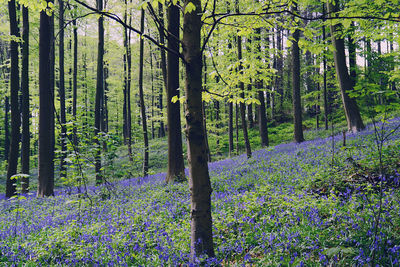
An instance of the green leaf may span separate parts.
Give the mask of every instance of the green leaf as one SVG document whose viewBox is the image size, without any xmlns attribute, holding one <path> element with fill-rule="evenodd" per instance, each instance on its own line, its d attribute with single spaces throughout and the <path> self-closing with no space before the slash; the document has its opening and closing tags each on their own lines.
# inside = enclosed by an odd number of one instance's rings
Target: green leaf
<svg viewBox="0 0 400 267">
<path fill-rule="evenodd" d="M 195 10 L 196 10 L 196 6 L 191 2 L 190 2 L 185 6 L 185 10 L 184 13 L 190 13 Z"/>
</svg>

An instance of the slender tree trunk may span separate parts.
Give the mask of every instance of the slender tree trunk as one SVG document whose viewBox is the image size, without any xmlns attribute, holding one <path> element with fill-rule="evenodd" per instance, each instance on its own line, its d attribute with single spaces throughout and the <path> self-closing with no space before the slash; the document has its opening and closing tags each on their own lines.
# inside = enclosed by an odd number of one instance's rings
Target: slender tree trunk
<svg viewBox="0 0 400 267">
<path fill-rule="evenodd" d="M 348 71 L 346 64 L 346 58 L 345 51 L 344 40 L 341 36 L 336 36 L 336 32 L 338 31 L 341 26 L 340 24 L 336 25 L 331 25 L 331 31 L 332 41 L 334 45 L 334 57 L 336 72 L 341 92 L 342 100 L 347 120 L 348 130 L 353 132 L 357 132 L 365 128 L 359 110 L 358 106 L 354 98 L 349 97 L 348 93 L 353 91 L 353 82 L 350 77 Z M 328 13 L 331 13 L 337 11 L 336 6 L 335 8 L 330 4 L 328 4 Z"/>
<path fill-rule="evenodd" d="M 162 115 L 163 105 L 163 88 L 164 87 L 166 91 L 168 90 L 167 77 L 167 71 L 166 56 L 165 51 L 164 49 L 160 49 L 160 65 L 159 65 L 161 69 L 163 80 L 163 86 L 161 88 L 159 95 L 159 106 L 160 112 Z M 165 26 L 164 21 L 164 7 L 160 2 L 158 5 L 159 16 L 160 26 L 159 31 L 159 35 L 160 43 L 163 44 L 165 43 L 165 34 L 164 30 Z M 164 122 L 161 118 L 160 122 L 159 135 L 159 137 L 164 137 L 165 135 L 165 129 Z"/>
<path fill-rule="evenodd" d="M 348 43 L 349 61 L 350 77 L 352 84 L 353 89 L 354 87 L 355 86 L 357 81 L 356 64 L 356 45 L 355 41 L 352 37 L 350 33 L 348 36 Z M 354 28 L 354 22 L 352 22 L 351 25 L 352 28 Z M 354 29 L 353 32 L 354 34 Z"/>
<path fill-rule="evenodd" d="M 240 151 L 239 144 L 239 104 L 236 104 L 235 107 L 235 117 L 236 133 L 236 153 L 238 156 Z"/>
<path fill-rule="evenodd" d="M 234 127 L 233 126 L 233 102 L 229 101 L 228 104 L 228 129 L 229 149 L 229 157 L 232 157 L 234 148 L 234 144 L 233 131 Z M 230 35 L 228 42 L 228 50 L 231 50 L 232 48 L 232 40 Z M 228 1 L 226 1 L 227 9 L 227 13 L 230 13 L 230 2 Z M 230 99 L 232 99 L 232 96 L 230 96 Z"/>
<path fill-rule="evenodd" d="M 234 148 L 233 127 L 233 102 L 229 102 L 228 105 L 228 129 L 229 147 L 229 157 L 232 157 Z"/>
<path fill-rule="evenodd" d="M 19 150 L 20 130 L 20 118 L 18 98 L 19 84 L 19 68 L 18 43 L 14 40 L 12 40 L 10 45 L 11 59 L 10 87 L 11 105 L 11 141 L 8 160 L 7 176 L 6 187 L 6 197 L 8 198 L 13 196 L 16 192 L 16 188 L 14 185 L 15 181 L 10 178 L 17 173 L 18 159 Z M 19 31 L 18 27 L 16 9 L 16 5 L 15 0 L 10 0 L 8 3 L 8 7 L 10 23 L 10 35 L 15 37 L 19 37 Z"/>
<path fill-rule="evenodd" d="M 5 107 L 4 111 L 5 115 L 4 122 L 5 135 L 4 148 L 4 160 L 8 160 L 9 152 L 10 148 L 10 144 L 9 125 L 9 98 L 6 94 L 5 99 Z"/>
<path fill-rule="evenodd" d="M 249 140 L 248 135 L 246 117 L 246 111 L 245 104 L 241 102 L 239 105 L 240 105 L 240 111 L 242 127 L 243 135 L 244 140 L 245 144 L 247 158 L 251 158 L 251 149 Z M 242 59 L 242 43 L 241 36 L 237 36 L 238 56 L 238 60 L 241 61 Z M 241 92 L 240 94 L 242 99 L 244 99 L 244 84 L 243 82 L 239 82 L 239 88 Z M 243 65 L 239 64 L 239 72 L 242 72 L 242 66 Z"/>
<path fill-rule="evenodd" d="M 243 135 L 244 140 L 245 144 L 247 158 L 251 158 L 252 153 L 248 136 L 246 117 L 246 114 L 245 103 L 242 102 L 238 105 L 240 105 L 240 111 L 242 127 Z M 242 69 L 243 67 L 241 63 L 242 57 L 242 40 L 240 35 L 238 35 L 237 38 L 237 49 L 238 55 L 239 65 L 238 69 L 239 73 L 242 73 Z M 244 88 L 244 84 L 243 82 L 239 82 L 239 86 L 241 98 L 245 99 Z M 239 13 L 239 4 L 238 0 L 236 0 L 236 12 Z"/>
<path fill-rule="evenodd" d="M 23 21 L 23 26 L 22 37 L 23 41 L 22 48 L 22 63 L 21 80 L 22 102 L 21 108 L 22 118 L 22 133 L 21 156 L 21 165 L 22 173 L 29 175 L 30 169 L 30 128 L 30 113 L 29 106 L 30 108 L 29 99 L 29 13 L 28 8 L 24 6 L 22 9 Z M 25 176 L 22 180 L 22 192 L 26 194 L 29 190 L 29 178 Z"/>
<path fill-rule="evenodd" d="M 276 91 L 278 95 L 279 99 L 279 106 L 277 109 L 276 113 L 278 113 L 282 114 L 283 112 L 283 98 L 284 94 L 283 89 L 283 65 L 282 44 L 282 29 L 279 25 L 279 27 L 277 27 L 276 38 L 276 46 L 277 50 L 276 59 L 276 70 L 277 70 L 275 83 Z"/>
<path fill-rule="evenodd" d="M 77 29 L 76 20 L 73 20 L 73 37 L 74 41 L 73 50 L 73 86 L 72 91 L 73 89 L 72 109 L 72 113 L 74 122 L 73 133 L 73 140 L 76 151 L 78 148 L 77 127 L 77 87 L 78 61 L 78 36 Z"/>
<path fill-rule="evenodd" d="M 54 25 L 52 17 L 48 15 L 45 11 L 41 11 L 40 16 L 39 58 L 39 161 L 38 184 L 38 188 L 37 195 L 40 197 L 54 195 L 54 114 L 54 75 L 52 72 L 54 71 L 52 55 L 54 51 L 54 47 L 52 38 L 53 34 L 52 35 Z M 47 0 L 47 4 L 52 2 Z"/>
<path fill-rule="evenodd" d="M 171 52 L 167 52 L 167 59 L 168 62 L 167 67 L 167 114 L 168 136 L 168 164 L 166 182 L 179 181 L 183 181 L 186 179 L 184 170 L 184 166 L 182 146 L 181 123 L 180 114 L 180 102 L 178 101 L 172 104 L 172 98 L 176 95 L 179 99 L 179 57 Z M 168 48 L 179 53 L 179 27 L 180 23 L 179 7 L 175 5 L 170 5 L 168 8 Z"/>
<path fill-rule="evenodd" d="M 324 108 L 324 120 L 325 130 L 328 130 L 329 125 L 328 124 L 329 107 L 327 89 L 327 66 L 326 53 L 326 49 L 324 50 L 323 59 L 323 88 Z M 323 42 L 325 42 L 326 38 L 326 33 L 325 24 L 322 28 Z M 325 18 L 326 13 L 325 8 L 325 4 L 322 5 L 323 9 L 323 15 Z"/>
<path fill-rule="evenodd" d="M 302 111 L 301 104 L 300 81 L 300 64 L 299 47 L 298 45 L 300 32 L 297 28 L 293 33 L 292 48 L 292 77 L 293 99 L 293 103 L 294 125 L 294 138 L 295 142 L 299 143 L 304 141 L 302 125 Z M 292 11 L 297 12 L 297 4 L 295 4 Z"/>
<path fill-rule="evenodd" d="M 209 147 L 207 127 L 207 122 L 206 107 L 205 102 L 204 100 L 202 104 L 203 122 L 204 133 L 206 148 L 206 150 L 208 162 L 212 162 L 210 147 Z M 203 63 L 202 61 L 204 68 L 204 81 L 203 88 L 206 88 L 207 84 L 207 65 L 206 58 L 203 54 Z"/>
<path fill-rule="evenodd" d="M 184 0 L 184 10 L 188 3 L 192 3 L 197 8 L 192 12 L 187 12 L 184 14 L 183 35 L 183 51 L 185 60 L 186 76 L 186 94 L 187 98 L 186 102 L 187 106 L 186 119 L 187 124 L 188 152 L 189 171 L 190 175 L 189 184 L 191 195 L 191 259 L 204 254 L 210 257 L 214 257 L 213 237 L 212 232 L 211 201 L 211 184 L 208 170 L 207 157 L 205 147 L 204 131 L 202 121 L 202 58 L 200 46 L 201 38 L 201 0 Z"/>
<path fill-rule="evenodd" d="M 103 100 L 102 99 L 104 95 L 104 72 L 103 74 L 104 66 L 103 58 L 104 56 L 104 27 L 103 23 L 104 19 L 102 15 L 98 19 L 98 43 L 97 66 L 97 79 L 96 88 L 95 111 L 95 123 L 94 136 L 95 134 L 94 142 L 97 147 L 95 158 L 95 166 L 96 180 L 96 184 L 100 184 L 103 183 L 103 179 L 101 171 L 101 152 L 99 139 L 98 139 L 101 127 L 101 121 L 104 119 L 101 117 L 102 111 L 101 112 Z M 103 0 L 97 0 L 97 10 L 103 10 Z"/>
<path fill-rule="evenodd" d="M 264 91 L 261 89 L 263 88 L 262 84 L 262 80 L 258 79 L 256 81 L 256 87 L 258 95 L 258 100 L 260 101 L 260 105 L 258 108 L 258 121 L 259 129 L 261 140 L 261 145 L 262 147 L 267 146 L 269 145 L 268 130 L 266 113 L 265 102 Z M 260 58 L 261 50 L 261 37 L 260 39 L 261 33 L 261 28 L 256 28 L 255 31 L 255 35 L 256 51 L 257 55 L 256 60 L 261 61 L 261 56 Z M 269 44 L 266 44 L 267 47 L 269 47 Z"/>
<path fill-rule="evenodd" d="M 144 42 L 143 38 L 140 38 L 140 44 L 139 67 L 139 95 L 140 107 L 142 119 L 142 126 L 144 138 L 144 149 L 143 170 L 143 174 L 145 177 L 148 175 L 149 161 L 149 149 L 148 138 L 147 123 L 145 105 L 144 101 L 143 82 L 143 68 L 144 46 Z M 141 32 L 144 32 L 144 20 L 145 12 L 143 8 L 141 11 L 141 22 L 140 26 Z"/>
<path fill-rule="evenodd" d="M 67 151 L 66 144 L 67 132 L 66 125 L 66 119 L 65 96 L 65 86 L 64 63 L 64 4 L 63 0 L 59 0 L 59 88 L 60 110 L 61 134 L 60 143 L 61 141 L 61 146 L 60 169 L 60 177 L 67 177 L 67 172 L 65 159 Z"/>
</svg>

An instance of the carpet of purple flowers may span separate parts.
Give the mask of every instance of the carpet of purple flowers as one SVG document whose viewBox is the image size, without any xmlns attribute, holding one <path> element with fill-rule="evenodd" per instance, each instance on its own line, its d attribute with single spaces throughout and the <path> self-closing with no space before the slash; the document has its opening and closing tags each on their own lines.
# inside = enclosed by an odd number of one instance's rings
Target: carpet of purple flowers
<svg viewBox="0 0 400 267">
<path fill-rule="evenodd" d="M 311 266 L 344 265 L 368 266 L 374 254 L 376 264 L 383 266 L 400 266 L 400 198 L 398 189 L 385 188 L 382 197 L 372 188 L 368 187 L 358 190 L 338 191 L 333 187 L 326 194 L 317 194 L 310 189 L 317 178 L 329 179 L 329 174 L 341 172 L 331 166 L 332 150 L 332 138 L 311 140 L 300 144 L 284 144 L 255 152 L 252 159 L 247 160 L 244 155 L 210 164 L 213 192 L 212 196 L 214 239 L 216 258 L 207 260 L 208 265 Z M 76 194 L 69 195 L 60 190 L 54 198 L 39 199 L 32 196 L 18 200 L 0 200 L 0 264 L 20 266 L 45 266 L 52 265 L 85 266 L 151 266 L 188 264 L 190 227 L 188 186 L 184 184 L 164 185 L 164 174 L 157 174 L 144 178 L 134 178 L 103 187 L 88 187 L 89 198 Z M 370 126 L 366 131 L 348 136 L 348 150 L 340 149 L 341 136 L 334 137 L 336 166 L 345 166 L 345 158 L 350 156 L 357 161 L 370 160 L 371 155 L 376 155 L 373 126 Z M 384 146 L 396 146 L 400 149 L 400 134 L 397 130 L 386 142 Z M 399 125 L 400 119 L 394 119 L 387 123 L 388 131 Z M 391 178 L 397 186 L 400 178 L 398 168 Z"/>
</svg>

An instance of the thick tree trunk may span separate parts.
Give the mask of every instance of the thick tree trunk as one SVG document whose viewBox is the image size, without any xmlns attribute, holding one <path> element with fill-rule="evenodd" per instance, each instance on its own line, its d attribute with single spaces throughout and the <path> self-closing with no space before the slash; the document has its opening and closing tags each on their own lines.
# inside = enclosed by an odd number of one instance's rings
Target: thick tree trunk
<svg viewBox="0 0 400 267">
<path fill-rule="evenodd" d="M 189 185 L 191 193 L 191 259 L 204 254 L 210 257 L 214 257 L 211 210 L 211 192 L 212 192 L 208 168 L 207 157 L 205 147 L 204 131 L 202 121 L 202 58 L 200 46 L 201 34 L 201 4 L 200 0 L 184 0 L 184 10 L 188 3 L 194 4 L 196 8 L 193 12 L 184 14 L 183 35 L 183 51 L 186 64 L 186 99 L 187 108 L 186 117 L 187 127 L 189 172 L 190 174 Z"/>
<path fill-rule="evenodd" d="M 101 184 L 103 181 L 101 170 L 101 151 L 99 139 L 98 139 L 101 127 L 101 123 L 103 119 L 101 116 L 102 112 L 102 107 L 104 92 L 104 72 L 103 74 L 104 66 L 103 58 L 104 56 L 104 27 L 103 23 L 104 19 L 102 15 L 98 19 L 98 43 L 97 66 L 97 80 L 96 87 L 95 110 L 95 117 L 94 142 L 97 147 L 95 158 L 95 166 L 96 180 L 96 184 Z M 103 0 L 97 0 L 97 9 L 102 11 L 103 7 Z"/>
<path fill-rule="evenodd" d="M 54 195 L 54 112 L 54 73 L 52 73 L 54 70 L 54 63 L 52 49 L 54 49 L 53 40 L 52 41 L 54 24 L 52 19 L 44 10 L 40 14 L 40 26 L 39 49 L 39 161 L 38 186 L 37 195 L 40 197 Z M 47 1 L 49 4 L 51 1 Z"/>
<path fill-rule="evenodd" d="M 22 63 L 21 80 L 22 102 L 21 106 L 22 120 L 22 133 L 21 156 L 21 165 L 22 173 L 29 175 L 30 165 L 30 126 L 29 93 L 29 13 L 28 8 L 24 6 L 22 9 L 23 21 L 23 26 L 22 37 L 23 41 L 22 48 Z M 29 178 L 25 176 L 22 180 L 22 192 L 26 194 L 29 190 Z"/>
<path fill-rule="evenodd" d="M 301 104 L 300 81 L 300 62 L 299 47 L 298 45 L 300 32 L 297 28 L 293 34 L 292 47 L 292 77 L 293 105 L 294 127 L 294 138 L 295 142 L 299 143 L 304 141 L 302 125 L 302 111 Z M 293 9 L 294 12 L 297 12 L 297 3 Z"/>
<path fill-rule="evenodd" d="M 60 143 L 61 141 L 61 146 L 60 169 L 60 177 L 66 177 L 67 173 L 66 164 L 65 159 L 67 151 L 66 146 L 67 131 L 66 126 L 66 119 L 65 96 L 65 86 L 64 63 L 64 4 L 63 0 L 59 0 L 59 88 L 60 110 L 61 134 Z"/>
<path fill-rule="evenodd" d="M 143 170 L 143 174 L 145 177 L 148 175 L 149 161 L 149 153 L 148 134 L 147 125 L 146 112 L 144 100 L 143 83 L 143 74 L 144 46 L 144 42 L 143 38 L 140 38 L 139 65 L 139 96 L 140 106 L 142 121 L 142 125 L 144 141 L 144 149 Z M 140 26 L 141 32 L 144 32 L 144 20 L 145 12 L 142 8 L 141 13 L 141 22 Z"/>
<path fill-rule="evenodd" d="M 348 130 L 353 132 L 357 132 L 365 128 L 359 110 L 358 106 L 354 98 L 349 97 L 348 93 L 354 89 L 352 80 L 349 75 L 346 63 L 346 58 L 345 51 L 344 40 L 341 36 L 336 36 L 336 32 L 338 31 L 341 26 L 340 24 L 336 25 L 331 25 L 331 33 L 332 41 L 334 45 L 334 58 L 337 78 L 341 92 L 342 100 L 346 116 Z M 335 8 L 330 4 L 328 4 L 328 13 L 331 13 L 337 11 L 337 8 Z"/>
<path fill-rule="evenodd" d="M 12 40 L 10 45 L 11 59 L 10 87 L 11 105 L 11 140 L 9 152 L 7 173 L 6 190 L 6 198 L 12 197 L 16 192 L 15 181 L 10 178 L 17 173 L 18 159 L 19 150 L 20 130 L 20 118 L 18 98 L 19 86 L 19 68 L 18 43 L 14 40 Z M 8 7 L 10 23 L 10 35 L 15 37 L 19 37 L 19 31 L 18 27 L 16 9 L 16 5 L 15 0 L 8 1 Z"/>
<path fill-rule="evenodd" d="M 179 57 L 175 54 L 171 52 L 167 52 L 167 59 L 168 62 L 167 67 L 167 114 L 168 136 L 168 164 L 166 182 L 181 181 L 185 181 L 184 163 L 183 159 L 181 125 L 180 112 L 180 102 L 178 101 L 172 104 L 172 99 L 175 95 L 179 97 Z M 179 53 L 179 26 L 180 24 L 179 7 L 175 5 L 170 5 L 168 8 L 168 48 Z"/>
</svg>

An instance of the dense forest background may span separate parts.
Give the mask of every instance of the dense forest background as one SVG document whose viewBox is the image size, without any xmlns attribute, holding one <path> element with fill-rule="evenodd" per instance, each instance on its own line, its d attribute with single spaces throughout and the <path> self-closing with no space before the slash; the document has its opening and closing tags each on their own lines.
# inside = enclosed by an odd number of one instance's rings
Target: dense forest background
<svg viewBox="0 0 400 267">
<path fill-rule="evenodd" d="M 163 171 L 167 183 L 189 181 L 193 205 L 200 207 L 192 221 L 192 255 L 202 253 L 213 256 L 210 205 L 211 186 L 207 163 L 246 153 L 247 160 L 259 149 L 293 141 L 299 143 L 340 133 L 345 144 L 347 134 L 354 134 L 364 130 L 367 124 L 398 115 L 400 110 L 399 27 L 399 1 L 376 1 L 350 0 L 321 2 L 312 0 L 298 1 L 160 1 L 107 0 L 87 1 L 70 0 L 46 1 L 2 0 L 0 5 L 0 189 L 7 198 L 35 191 L 38 196 L 54 196 L 56 187 L 67 192 L 87 193 L 88 185 L 111 185 L 115 182 L 134 177 L 146 177 Z"/>
</svg>

